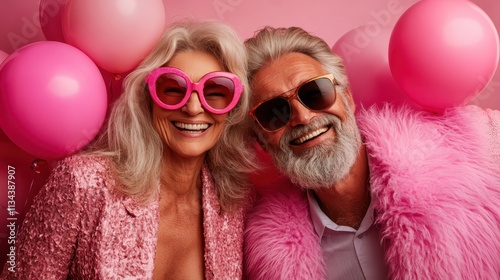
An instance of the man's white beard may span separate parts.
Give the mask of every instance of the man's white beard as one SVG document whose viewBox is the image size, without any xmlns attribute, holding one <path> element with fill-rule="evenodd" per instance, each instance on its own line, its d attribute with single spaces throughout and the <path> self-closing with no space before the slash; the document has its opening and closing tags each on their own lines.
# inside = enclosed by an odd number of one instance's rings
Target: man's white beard
<svg viewBox="0 0 500 280">
<path fill-rule="evenodd" d="M 268 150 L 272 157 L 277 167 L 294 183 L 305 189 L 316 189 L 329 188 L 344 178 L 350 171 L 356 160 L 361 144 L 361 137 L 353 113 L 349 110 L 345 121 L 343 124 L 338 117 L 331 115 L 322 115 L 317 117 L 316 120 L 307 126 L 298 127 L 284 134 L 280 142 L 280 149 L 267 145 Z M 329 139 L 318 145 L 299 155 L 295 154 L 290 147 L 290 141 L 310 131 L 326 125 L 330 125 L 335 131 L 335 139 Z"/>
</svg>

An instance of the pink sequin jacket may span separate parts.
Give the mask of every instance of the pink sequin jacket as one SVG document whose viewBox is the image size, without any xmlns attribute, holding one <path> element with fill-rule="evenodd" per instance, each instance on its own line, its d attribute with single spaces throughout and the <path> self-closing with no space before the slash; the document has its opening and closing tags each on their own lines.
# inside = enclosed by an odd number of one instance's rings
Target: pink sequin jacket
<svg viewBox="0 0 500 280">
<path fill-rule="evenodd" d="M 7 264 L 0 279 L 152 279 L 159 218 L 159 206 L 157 201 L 146 206 L 138 203 L 131 197 L 122 195 L 112 187 L 118 182 L 113 178 L 109 161 L 103 158 L 86 156 L 72 156 L 64 159 L 52 173 L 48 183 L 42 188 L 24 222 L 17 239 L 15 273 L 9 273 Z M 221 212 L 213 183 L 207 167 L 202 168 L 202 203 L 203 209 L 205 279 L 242 279 L 243 210 L 232 213 Z"/>
<path fill-rule="evenodd" d="M 390 279 L 500 279 L 500 111 L 483 110 L 473 105 L 448 111 L 442 117 L 405 108 L 397 109 L 387 107 L 379 110 L 372 109 L 359 113 L 357 118 L 369 156 L 371 194 L 375 204 L 376 221 L 381 227 L 381 243 L 384 249 Z M 265 193 L 248 216 L 248 222 L 245 232 L 245 268 L 248 279 L 310 279 L 317 280 L 326 278 L 322 252 L 310 218 L 307 200 L 304 194 L 295 187 L 284 184 L 276 190 Z"/>
</svg>

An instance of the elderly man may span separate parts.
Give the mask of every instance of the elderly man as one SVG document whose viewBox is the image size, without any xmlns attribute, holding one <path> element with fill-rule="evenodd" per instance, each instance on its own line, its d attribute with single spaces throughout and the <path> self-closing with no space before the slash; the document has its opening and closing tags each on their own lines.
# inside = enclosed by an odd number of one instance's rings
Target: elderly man
<svg viewBox="0 0 500 280">
<path fill-rule="evenodd" d="M 323 40 L 299 28 L 276 28 L 266 27 L 245 42 L 248 54 L 250 84 L 253 97 L 252 126 L 256 138 L 278 167 L 294 184 L 263 193 L 248 218 L 245 239 L 246 276 L 253 279 L 499 279 L 500 272 L 500 112 L 467 106 L 447 110 L 441 115 L 416 110 L 408 106 L 386 106 L 355 111 L 355 107 L 342 61 Z"/>
</svg>

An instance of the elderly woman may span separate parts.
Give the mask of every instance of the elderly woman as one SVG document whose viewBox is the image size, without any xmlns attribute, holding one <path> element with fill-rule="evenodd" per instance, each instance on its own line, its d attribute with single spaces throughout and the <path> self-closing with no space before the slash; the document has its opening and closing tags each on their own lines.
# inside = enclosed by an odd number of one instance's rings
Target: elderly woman
<svg viewBox="0 0 500 280">
<path fill-rule="evenodd" d="M 248 182 L 246 173 L 253 169 L 252 155 L 245 142 L 246 136 L 240 123 L 248 111 L 245 52 L 242 43 L 234 30 L 223 24 L 214 22 L 180 22 L 170 26 L 157 46 L 125 80 L 123 93 L 112 109 L 106 130 L 86 151 L 62 160 L 40 193 L 25 220 L 17 240 L 17 263 L 13 273 L 5 268 L 2 278 L 17 279 L 242 279 L 242 243 L 243 221 Z"/>
</svg>

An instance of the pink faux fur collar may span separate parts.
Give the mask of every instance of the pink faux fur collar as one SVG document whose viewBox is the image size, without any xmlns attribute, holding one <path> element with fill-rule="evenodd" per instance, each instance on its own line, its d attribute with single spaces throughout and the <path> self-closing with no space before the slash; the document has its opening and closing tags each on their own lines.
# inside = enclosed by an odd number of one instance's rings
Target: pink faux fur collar
<svg viewBox="0 0 500 280">
<path fill-rule="evenodd" d="M 413 110 L 406 107 L 397 108 L 387 107 L 378 110 L 374 108 L 358 113 L 358 122 L 369 153 L 372 197 L 376 203 L 377 221 L 383 230 L 381 235 L 391 279 L 498 279 L 500 275 L 500 171 L 489 147 L 499 147 L 500 135 L 493 133 L 491 117 L 483 110 L 471 106 L 450 110 L 439 116 Z M 246 270 L 250 279 L 320 279 L 325 278 L 320 248 L 310 220 L 306 200 L 303 194 L 292 186 L 287 193 L 282 186 L 279 193 L 265 195 L 258 203 L 249 217 L 247 223 L 245 246 Z"/>
<path fill-rule="evenodd" d="M 497 279 L 500 275 L 500 183 L 499 170 L 494 168 L 491 156 L 488 152 L 488 135 L 483 124 L 487 117 L 483 111 L 473 107 L 468 107 L 451 110 L 440 116 L 409 110 L 395 110 L 387 107 L 378 112 L 373 109 L 360 115 L 358 119 L 370 156 L 371 184 L 372 196 L 377 203 L 378 221 L 383 227 L 382 237 L 383 243 L 387 248 L 385 257 L 390 268 L 390 279 Z"/>
</svg>

